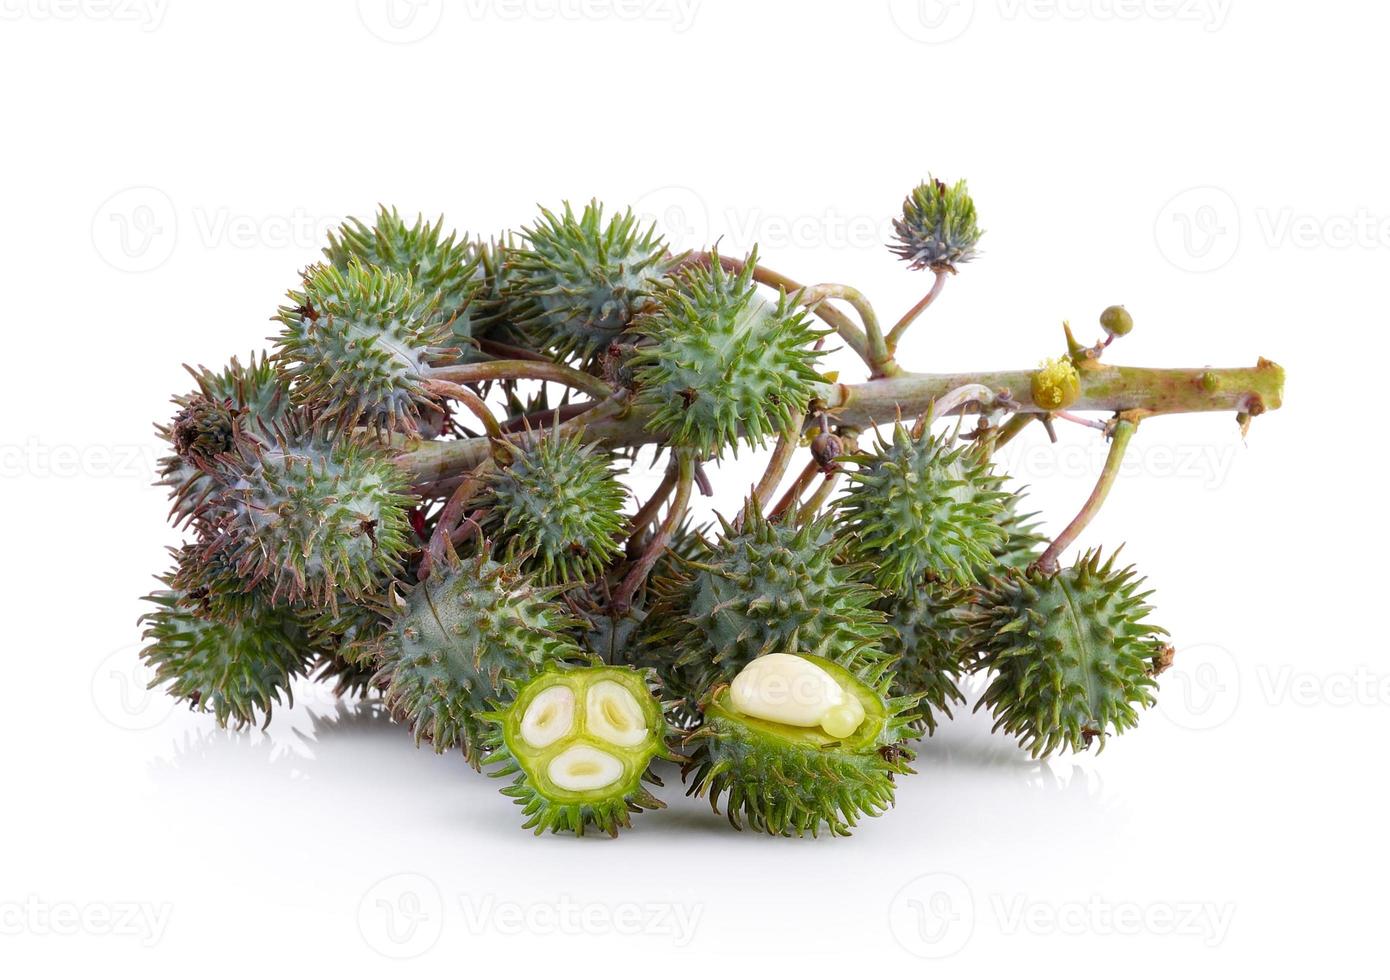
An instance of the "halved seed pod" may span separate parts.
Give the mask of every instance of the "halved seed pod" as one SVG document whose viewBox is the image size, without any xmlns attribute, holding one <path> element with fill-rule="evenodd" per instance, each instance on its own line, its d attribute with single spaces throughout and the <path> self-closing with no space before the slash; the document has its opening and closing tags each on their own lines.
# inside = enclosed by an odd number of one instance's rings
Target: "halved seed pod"
<svg viewBox="0 0 1390 980">
<path fill-rule="evenodd" d="M 516 777 L 503 791 L 523 807 L 526 829 L 582 834 L 594 827 L 614 837 L 621 827 L 630 827 L 630 814 L 665 806 L 642 783 L 661 784 L 650 768 L 654 758 L 677 759 L 669 745 L 672 732 L 665 719 L 664 707 L 655 694 L 655 674 L 629 667 L 571 667 L 557 664 L 542 671 L 523 686 L 511 704 L 487 714 L 489 755 L 484 764 L 501 766 L 491 775 Z"/>
<path fill-rule="evenodd" d="M 906 763 L 912 755 L 903 743 L 910 737 L 916 699 L 889 697 L 890 676 L 882 665 L 854 673 L 825 658 L 801 654 L 770 654 L 753 660 L 731 684 L 717 684 L 703 699 L 704 725 L 690 736 L 693 760 L 686 766 L 690 794 L 709 798 L 717 812 L 721 796 L 727 796 L 725 810 L 732 825 L 784 836 L 816 835 L 823 829 L 846 836 L 861 815 L 877 816 L 893 804 L 894 774 L 911 772 Z"/>
</svg>

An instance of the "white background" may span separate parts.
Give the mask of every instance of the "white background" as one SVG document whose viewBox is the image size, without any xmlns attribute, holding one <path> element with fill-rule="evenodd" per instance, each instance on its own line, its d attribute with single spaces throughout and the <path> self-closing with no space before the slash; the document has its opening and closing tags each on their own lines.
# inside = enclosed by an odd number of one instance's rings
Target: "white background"
<svg viewBox="0 0 1390 980">
<path fill-rule="evenodd" d="M 1390 672 L 1385 660 L 1382 378 L 1390 209 L 1384 124 L 1386 11 L 1376 4 L 1206 0 L 968 0 L 885 3 L 549 0 L 387 3 L 0 0 L 4 374 L 0 423 L 5 699 L 0 724 L 0 968 L 6 975 L 209 976 L 401 973 L 420 976 L 1001 976 L 1219 976 L 1255 969 L 1357 974 L 1384 957 L 1385 758 Z M 787 841 L 740 834 L 668 785 L 669 812 L 648 815 L 622 840 L 529 837 L 511 804 L 455 756 L 436 758 L 372 712 L 306 687 L 265 732 L 233 734 L 139 689 L 137 602 L 166 562 L 165 499 L 148 485 L 159 448 L 150 426 L 188 384 L 180 363 L 215 365 L 263 345 L 277 303 L 337 220 L 388 202 L 484 235 L 529 221 L 536 205 L 596 197 L 668 220 L 681 246 L 722 236 L 728 253 L 760 241 L 766 262 L 802 280 L 856 283 L 891 321 L 928 286 L 883 249 L 887 220 L 926 173 L 969 179 L 986 230 L 980 261 L 965 268 L 903 346 L 903 362 L 920 370 L 1031 366 L 1058 350 L 1063 317 L 1090 339 L 1103 306 L 1126 302 L 1138 326 L 1109 356 L 1140 365 L 1250 365 L 1263 354 L 1289 369 L 1286 405 L 1240 436 L 1230 415 L 1154 419 L 1135 438 L 1131 467 L 1082 544 L 1127 544 L 1180 651 L 1157 708 L 1102 754 L 1034 763 L 968 713 L 926 745 L 892 812 L 846 840 Z M 1056 531 L 1086 496 L 1099 458 L 1091 432 L 1068 426 L 1054 448 L 1035 430 L 1007 456 Z M 754 471 L 751 463 L 720 479 L 725 508 Z"/>
</svg>

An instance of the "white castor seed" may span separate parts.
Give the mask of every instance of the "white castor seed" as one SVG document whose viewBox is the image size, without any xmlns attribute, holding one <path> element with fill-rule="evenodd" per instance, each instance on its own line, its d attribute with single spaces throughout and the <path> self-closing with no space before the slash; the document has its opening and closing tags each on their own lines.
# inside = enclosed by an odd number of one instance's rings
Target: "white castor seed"
<svg viewBox="0 0 1390 980">
<path fill-rule="evenodd" d="M 642 708 L 629 690 L 619 683 L 609 680 L 603 680 L 593 685 L 587 692 L 586 701 L 585 726 L 590 734 L 608 743 L 623 747 L 632 747 L 643 743 L 648 737 L 648 730 Z"/>
<path fill-rule="evenodd" d="M 520 726 L 520 737 L 529 745 L 535 748 L 544 748 L 570 733 L 573 726 L 576 706 L 574 693 L 567 685 L 557 685 L 539 693 L 527 707 Z"/>
<path fill-rule="evenodd" d="M 735 709 L 748 716 L 798 727 L 819 727 L 833 738 L 847 738 L 858 728 L 866 714 L 858 699 L 846 693 L 839 683 L 821 667 L 799 656 L 773 653 L 753 659 L 735 678 L 730 687 L 730 698 Z"/>
<path fill-rule="evenodd" d="M 575 792 L 583 792 L 601 789 L 620 780 L 623 773 L 623 763 L 615 756 L 596 748 L 582 744 L 569 747 L 552 759 L 547 769 L 547 774 L 551 782 L 562 789 Z"/>
</svg>

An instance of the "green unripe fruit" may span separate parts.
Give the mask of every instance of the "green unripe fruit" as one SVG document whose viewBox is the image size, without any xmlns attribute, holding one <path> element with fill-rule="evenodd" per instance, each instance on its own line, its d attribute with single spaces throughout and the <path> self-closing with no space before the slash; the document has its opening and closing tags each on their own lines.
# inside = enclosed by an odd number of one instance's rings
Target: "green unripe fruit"
<svg viewBox="0 0 1390 980">
<path fill-rule="evenodd" d="M 277 318 L 285 325 L 279 337 L 277 358 L 288 368 L 297 402 L 312 409 L 321 421 L 345 431 L 362 424 L 383 433 L 394 430 L 416 435 L 422 410 L 435 406 L 424 384 L 428 361 L 446 351 L 450 326 L 438 313 L 438 294 L 424 295 L 409 276 L 365 264 L 354 257 L 345 270 L 327 264 L 307 271 L 303 289 L 290 292 L 290 304 L 281 308 Z"/>
<path fill-rule="evenodd" d="M 812 726 L 769 720 L 738 707 L 748 699 L 735 697 L 731 686 L 721 683 L 708 693 L 703 702 L 704 724 L 688 738 L 692 759 L 686 768 L 690 794 L 708 798 L 717 812 L 722 798 L 732 826 L 788 836 L 816 835 L 822 830 L 845 836 L 862 816 L 877 816 L 893 804 L 895 774 L 911 773 L 906 763 L 912 755 L 903 743 L 911 734 L 913 699 L 889 697 L 889 676 L 883 667 L 855 673 L 825 658 L 802 655 L 802 659 L 829 676 L 842 695 L 858 705 L 852 713 L 839 704 L 820 714 L 819 724 Z M 852 733 L 836 734 L 843 719 L 861 718 Z"/>
<path fill-rule="evenodd" d="M 540 219 L 524 233 L 530 247 L 506 251 L 503 294 L 520 328 L 559 356 L 588 360 L 603 351 L 652 301 L 654 293 L 664 283 L 672 264 L 664 241 L 651 226 L 641 230 L 630 211 L 603 222 L 603 206 L 593 200 L 577 217 L 567 201 L 560 216 L 542 208 Z"/>
<path fill-rule="evenodd" d="M 1046 360 L 1033 375 L 1031 382 L 1031 398 L 1038 407 L 1048 411 L 1062 410 L 1074 404 L 1080 396 L 1080 380 L 1078 371 L 1069 357 Z"/>
<path fill-rule="evenodd" d="M 1001 478 L 968 447 L 951 448 L 947 436 L 935 437 L 926 429 L 916 436 L 898 422 L 889 440 L 879 437 L 874 453 L 860 453 L 847 458 L 858 466 L 849 475 L 849 485 L 838 503 L 849 556 L 873 568 L 872 581 L 882 592 L 893 593 L 910 590 L 926 578 L 964 586 L 973 584 L 994 565 L 992 552 L 1007 541 L 1002 523 L 1010 496 L 1000 490 Z"/>
<path fill-rule="evenodd" d="M 990 706 L 998 728 L 1016 737 L 1035 758 L 1064 748 L 1078 752 L 1136 725 L 1139 709 L 1153 704 L 1155 658 L 1163 646 L 1159 638 L 1167 632 L 1144 621 L 1151 609 L 1132 568 L 1116 569 L 1114 555 L 1102 564 L 1099 550 L 1081 555 L 1073 565 L 1050 576 L 1036 570 L 1006 572 L 983 591 L 967 620 L 981 656 L 976 667 L 996 674 L 977 706 Z"/>
<path fill-rule="evenodd" d="M 329 245 L 323 250 L 327 261 L 342 272 L 348 273 L 355 261 L 408 279 L 422 296 L 433 301 L 431 315 L 447 327 L 448 346 L 458 348 L 461 361 L 477 360 L 476 338 L 481 334 L 478 311 L 474 301 L 483 283 L 478 248 L 465 237 L 457 239 L 455 233 L 443 234 L 443 217 L 431 224 L 419 214 L 413 224 L 407 224 L 395 208 L 380 207 L 372 226 L 352 217 L 335 232 L 329 232 Z"/>
<path fill-rule="evenodd" d="M 171 577 L 162 580 L 171 587 L 145 597 L 157 608 L 143 616 L 145 646 L 140 656 L 156 674 L 152 686 L 166 685 L 169 695 L 188 702 L 192 709 L 211 713 L 219 725 L 242 727 L 261 721 L 268 725 L 274 705 L 289 699 L 292 679 L 307 673 L 313 656 L 299 617 L 293 610 L 259 607 L 248 611 L 233 622 L 215 620 L 205 613 L 202 600 L 173 587 Z"/>
<path fill-rule="evenodd" d="M 626 521 L 621 511 L 627 495 L 608 453 L 586 442 L 579 431 L 567 436 L 558 431 L 529 445 L 510 446 L 511 462 L 491 474 L 488 528 L 496 532 L 499 548 L 508 560 L 520 560 L 542 585 L 572 583 L 596 577 L 619 554 L 621 533 Z"/>
<path fill-rule="evenodd" d="M 581 835 L 592 828 L 616 837 L 620 828 L 630 827 L 630 814 L 665 806 L 644 787 L 643 783 L 661 784 L 650 768 L 654 759 L 677 759 L 669 745 L 671 732 L 654 689 L 655 675 L 626 667 L 573 667 L 553 666 L 532 677 L 506 707 L 486 714 L 488 754 L 484 764 L 501 766 L 490 775 L 516 778 L 502 791 L 524 809 L 525 827 L 539 835 L 547 831 Z"/>
<path fill-rule="evenodd" d="M 1112 305 L 1102 312 L 1099 319 L 1101 325 L 1107 334 L 1111 336 L 1124 336 L 1130 333 L 1133 328 L 1133 318 L 1123 305 Z"/>
<path fill-rule="evenodd" d="M 428 740 L 438 753 L 459 747 L 471 765 L 478 768 L 483 754 L 484 713 L 548 663 L 580 659 L 580 649 L 564 633 L 574 625 L 551 600 L 554 592 L 533 588 L 515 569 L 479 556 L 452 567 L 440 568 L 406 595 L 386 633 L 370 643 L 368 653 L 380 666 L 374 682 L 385 689 L 385 699 L 394 716 L 409 723 L 418 743 Z"/>
<path fill-rule="evenodd" d="M 756 251 L 737 275 L 724 271 L 716 253 L 707 263 L 688 270 L 678 285 L 660 291 L 658 304 L 633 326 L 650 340 L 634 356 L 639 405 L 649 410 L 652 426 L 666 436 L 672 445 L 716 455 L 746 439 L 755 445 L 792 427 L 804 412 L 821 377 L 815 369 L 818 353 L 813 346 L 822 334 L 810 326 L 805 312 L 782 292 L 775 303 L 760 297 L 751 275 L 756 262 Z"/>
<path fill-rule="evenodd" d="M 157 426 L 158 435 L 172 446 L 176 454 L 160 460 L 160 485 L 169 487 L 174 503 L 174 515 L 179 523 L 192 519 L 199 507 L 217 490 L 219 484 L 213 473 L 215 456 L 232 448 L 228 437 L 233 431 L 265 441 L 273 439 L 273 433 L 286 418 L 290 408 L 289 385 L 280 377 L 269 357 L 252 354 L 246 367 L 235 358 L 219 373 L 202 368 L 191 371 L 198 391 L 173 399 L 181 409 L 170 424 Z"/>
<path fill-rule="evenodd" d="M 879 595 L 856 580 L 863 569 L 839 561 L 828 517 L 798 526 L 765 518 L 754 499 L 747 503 L 739 529 L 721 519 L 721 537 L 675 573 L 682 578 L 673 601 L 654 612 L 667 626 L 656 639 L 676 651 L 676 666 L 693 672 L 690 684 L 701 694 L 719 680 L 729 681 L 762 654 L 793 649 L 831 659 L 851 669 L 883 660 L 884 617 L 871 607 Z"/>
<path fill-rule="evenodd" d="M 965 702 L 957 684 L 971 657 L 971 633 L 961 618 L 969 607 L 970 593 L 965 590 L 924 582 L 917 588 L 880 601 L 878 606 L 888 617 L 889 632 L 884 644 L 885 652 L 895 658 L 892 693 L 918 697 L 920 720 L 913 728 L 929 735 L 935 732 L 939 716 L 952 717 L 952 706 Z"/>
<path fill-rule="evenodd" d="M 889 247 L 914 269 L 924 268 L 953 270 L 956 266 L 972 260 L 976 255 L 976 247 L 982 234 L 977 223 L 975 205 L 967 190 L 964 179 L 949 185 L 930 177 L 914 189 L 904 202 L 902 218 L 893 221 L 898 243 Z"/>
<path fill-rule="evenodd" d="M 223 457 L 216 475 L 218 486 L 198 510 L 197 519 L 209 555 L 220 554 L 249 587 L 263 583 L 273 602 L 298 602 L 306 599 L 316 605 L 333 606 L 341 595 L 354 600 L 376 592 L 381 581 L 393 577 L 414 540 L 405 514 L 415 501 L 407 494 L 404 474 L 374 447 L 343 436 L 333 440 L 313 428 L 313 419 L 301 414 L 291 417 L 268 446 L 250 438 L 238 438 L 235 457 Z"/>
</svg>

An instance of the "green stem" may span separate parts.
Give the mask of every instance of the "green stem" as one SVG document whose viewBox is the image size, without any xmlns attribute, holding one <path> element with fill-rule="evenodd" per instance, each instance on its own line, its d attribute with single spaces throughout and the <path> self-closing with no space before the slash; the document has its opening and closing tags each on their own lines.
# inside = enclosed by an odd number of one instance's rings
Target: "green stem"
<svg viewBox="0 0 1390 980">
<path fill-rule="evenodd" d="M 677 451 L 678 469 L 675 493 L 666 517 L 658 531 L 647 544 L 641 556 L 629 571 L 613 594 L 610 605 L 615 614 L 622 615 L 628 611 L 637 592 L 645 582 L 652 568 L 665 550 L 687 510 L 694 480 L 695 460 L 690 451 Z"/>
<path fill-rule="evenodd" d="M 1125 451 L 1138 426 L 1137 422 L 1127 418 L 1121 418 L 1116 422 L 1112 433 L 1110 450 L 1096 485 L 1080 512 L 1054 540 L 1037 560 L 1036 567 L 1046 574 L 1054 574 L 1058 568 L 1058 558 L 1081 534 L 1101 508 L 1118 475 Z"/>
<path fill-rule="evenodd" d="M 613 394 L 612 389 L 602 380 L 585 372 L 555 362 L 514 359 L 446 366 L 427 369 L 424 376 L 428 380 L 441 380 L 461 385 L 489 381 L 518 380 L 534 380 L 554 382 L 579 390 L 596 398 L 606 398 Z"/>
<path fill-rule="evenodd" d="M 810 287 L 806 296 L 841 299 L 851 304 L 858 314 L 864 326 L 866 342 L 865 360 L 871 371 L 871 377 L 884 377 L 900 374 L 902 370 L 895 362 L 872 305 L 864 294 L 855 288 L 843 284 L 825 283 Z"/>
<path fill-rule="evenodd" d="M 1261 359 L 1254 368 L 1162 369 L 1095 364 L 1081 372 L 1081 393 L 1071 412 L 1130 412 L 1134 418 L 1188 412 L 1233 412 L 1254 416 L 1281 406 L 1284 370 L 1277 364 Z M 839 425 L 860 429 L 922 414 L 932 402 L 965 385 L 980 383 L 998 394 L 1007 391 L 1025 399 L 1031 387 L 1032 370 L 936 374 L 907 373 L 857 384 L 824 384 L 817 389 L 818 409 L 830 412 Z M 425 443 L 397 458 L 416 485 L 445 479 L 472 468 L 489 452 L 486 438 Z M 633 409 L 617 417 L 586 417 L 586 438 L 615 448 L 639 446 L 663 441 L 642 410 Z"/>
<path fill-rule="evenodd" d="M 896 347 L 902 336 L 915 319 L 932 304 L 943 289 L 949 271 L 943 267 L 935 270 L 934 282 L 929 292 L 896 323 L 889 333 L 887 340 L 887 344 L 889 352 L 896 352 Z"/>
</svg>

